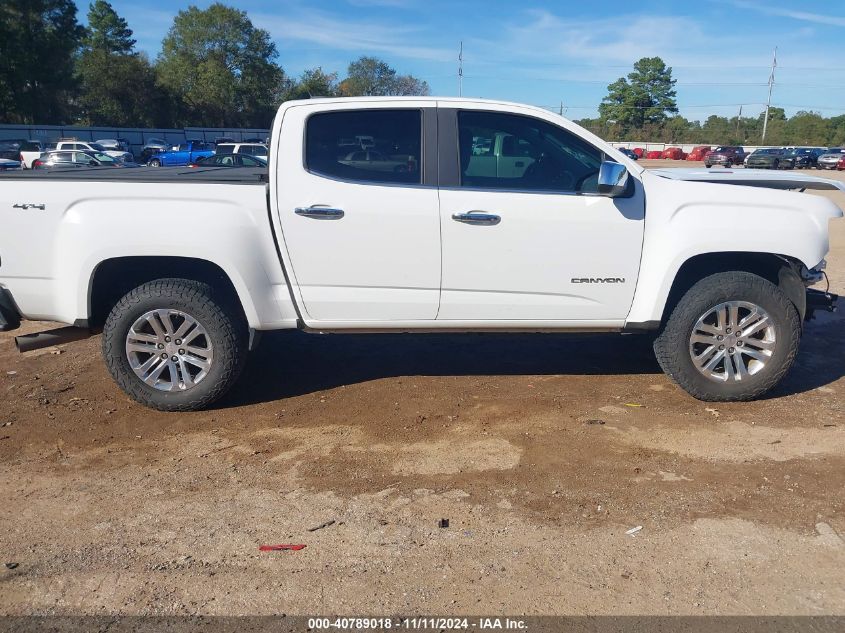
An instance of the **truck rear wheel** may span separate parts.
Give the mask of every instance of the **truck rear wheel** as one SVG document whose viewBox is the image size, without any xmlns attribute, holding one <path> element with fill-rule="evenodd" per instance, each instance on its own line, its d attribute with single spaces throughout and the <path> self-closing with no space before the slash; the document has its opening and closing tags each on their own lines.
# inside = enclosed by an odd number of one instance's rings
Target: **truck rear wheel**
<svg viewBox="0 0 845 633">
<path fill-rule="evenodd" d="M 132 290 L 115 305 L 105 322 L 102 343 L 103 355 L 113 379 L 132 399 L 146 406 L 163 411 L 188 411 L 204 408 L 220 398 L 236 381 L 243 367 L 246 356 L 246 328 L 236 310 L 209 285 L 198 281 L 182 279 L 159 279 L 142 285 Z"/>
<path fill-rule="evenodd" d="M 758 398 L 778 384 L 793 362 L 798 350 L 801 333 L 801 322 L 796 308 L 778 286 L 759 276 L 746 272 L 736 271 L 711 275 L 694 284 L 678 302 L 654 344 L 656 357 L 663 370 L 680 386 L 695 398 L 707 401 L 743 401 Z"/>
</svg>

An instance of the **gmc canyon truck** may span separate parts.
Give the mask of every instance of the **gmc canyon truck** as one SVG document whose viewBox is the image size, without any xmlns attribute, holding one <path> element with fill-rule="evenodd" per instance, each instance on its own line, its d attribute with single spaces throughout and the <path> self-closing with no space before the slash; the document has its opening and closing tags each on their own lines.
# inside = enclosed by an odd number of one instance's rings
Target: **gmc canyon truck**
<svg viewBox="0 0 845 633">
<path fill-rule="evenodd" d="M 428 98 L 359 98 L 285 102 L 273 123 L 269 169 L 104 170 L 21 172 L 0 177 L 0 327 L 13 330 L 22 319 L 54 320 L 71 326 L 15 339 L 21 351 L 102 332 L 102 352 L 112 377 L 132 399 L 159 410 L 184 411 L 209 406 L 233 385 L 261 331 L 296 327 L 311 332 L 429 331 L 652 332 L 657 360 L 670 377 L 697 399 L 721 401 L 754 399 L 772 388 L 787 372 L 797 353 L 803 321 L 817 309 L 833 309 L 836 296 L 808 288 L 822 279 L 828 245 L 828 220 L 844 215 L 832 200 L 800 192 L 806 189 L 845 189 L 844 183 L 801 175 L 743 170 L 646 170 L 602 140 L 563 118 L 539 108 L 489 101 Z M 400 171 L 349 159 L 348 138 L 373 138 L 370 150 L 408 166 Z M 498 146 L 508 168 L 490 168 L 488 154 Z"/>
</svg>

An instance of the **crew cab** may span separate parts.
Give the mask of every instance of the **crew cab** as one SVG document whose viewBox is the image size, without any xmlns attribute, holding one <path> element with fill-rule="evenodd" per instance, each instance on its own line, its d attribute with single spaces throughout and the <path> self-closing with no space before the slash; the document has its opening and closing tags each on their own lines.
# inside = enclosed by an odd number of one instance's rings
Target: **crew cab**
<svg viewBox="0 0 845 633">
<path fill-rule="evenodd" d="M 190 140 L 173 147 L 171 150 L 164 150 L 151 156 L 147 163 L 150 167 L 173 166 L 185 166 L 195 162 L 201 158 L 213 155 L 215 152 L 212 146 L 203 142 L 194 140 Z"/>
<path fill-rule="evenodd" d="M 410 97 L 371 97 L 286 102 L 273 123 L 269 169 L 92 170 L 8 173 L 0 190 L 0 327 L 13 330 L 25 318 L 69 323 L 67 328 L 17 337 L 18 349 L 25 350 L 102 332 L 102 353 L 115 382 L 136 401 L 161 410 L 182 411 L 208 406 L 232 387 L 262 331 L 297 328 L 310 332 L 514 331 L 651 333 L 659 365 L 686 391 L 702 400 L 747 400 L 761 396 L 779 382 L 795 358 L 805 319 L 818 309 L 832 309 L 837 297 L 808 287 L 821 280 L 828 246 L 828 221 L 843 214 L 831 199 L 798 192 L 805 189 L 845 190 L 845 183 L 795 173 L 691 169 L 645 169 L 596 136 L 560 116 L 535 107 L 493 101 Z M 372 146 L 362 150 L 402 159 L 403 169 L 386 169 L 383 161 L 349 160 L 348 138 L 372 138 Z"/>
</svg>

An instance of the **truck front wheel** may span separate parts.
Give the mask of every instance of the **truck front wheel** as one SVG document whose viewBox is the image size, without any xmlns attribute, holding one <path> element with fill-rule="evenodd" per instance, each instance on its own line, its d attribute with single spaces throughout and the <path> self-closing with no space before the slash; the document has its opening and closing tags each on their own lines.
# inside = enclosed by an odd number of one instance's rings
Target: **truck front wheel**
<svg viewBox="0 0 845 633">
<path fill-rule="evenodd" d="M 663 370 L 680 386 L 697 399 L 708 401 L 743 401 L 758 398 L 778 384 L 793 362 L 798 350 L 801 333 L 801 322 L 796 308 L 779 287 L 764 278 L 747 272 L 736 271 L 711 275 L 694 284 L 678 302 L 654 344 L 656 357 Z"/>
<path fill-rule="evenodd" d="M 113 379 L 132 399 L 146 406 L 163 411 L 188 411 L 204 408 L 220 398 L 237 380 L 246 359 L 246 327 L 236 310 L 208 284 L 187 279 L 159 279 L 139 286 L 128 293 L 113 308 L 104 325 L 102 344 L 103 355 Z"/>
</svg>

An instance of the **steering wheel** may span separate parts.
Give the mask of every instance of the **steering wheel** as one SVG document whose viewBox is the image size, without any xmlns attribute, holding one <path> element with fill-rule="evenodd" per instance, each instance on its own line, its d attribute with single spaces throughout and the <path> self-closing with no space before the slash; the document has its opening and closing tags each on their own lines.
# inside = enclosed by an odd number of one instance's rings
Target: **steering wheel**
<svg viewBox="0 0 845 633">
<path fill-rule="evenodd" d="M 523 180 L 530 183 L 535 183 L 545 185 L 552 184 L 555 188 L 567 191 L 575 190 L 579 183 L 577 183 L 574 176 L 570 171 L 561 169 L 558 162 L 543 152 L 538 157 L 526 170 L 523 175 Z"/>
</svg>

